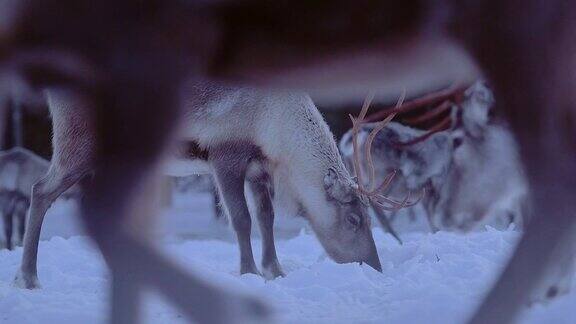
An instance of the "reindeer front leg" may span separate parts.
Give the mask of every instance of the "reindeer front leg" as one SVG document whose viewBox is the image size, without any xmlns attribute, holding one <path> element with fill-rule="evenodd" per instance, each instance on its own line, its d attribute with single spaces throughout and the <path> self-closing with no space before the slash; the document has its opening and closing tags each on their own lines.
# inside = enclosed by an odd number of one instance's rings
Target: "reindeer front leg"
<svg viewBox="0 0 576 324">
<path fill-rule="evenodd" d="M 249 182 L 256 206 L 257 217 L 262 238 L 262 263 L 261 261 L 263 275 L 268 279 L 272 279 L 285 276 L 278 260 L 275 246 L 273 229 L 274 221 L 274 212 L 271 198 L 268 186 L 268 180 L 266 176 L 253 180 L 249 180 Z"/>
</svg>

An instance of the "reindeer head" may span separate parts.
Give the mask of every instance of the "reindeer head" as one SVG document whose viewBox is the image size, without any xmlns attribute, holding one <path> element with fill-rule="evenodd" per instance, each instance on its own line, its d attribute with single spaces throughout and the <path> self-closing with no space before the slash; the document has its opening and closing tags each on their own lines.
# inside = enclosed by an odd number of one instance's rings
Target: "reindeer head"
<svg viewBox="0 0 576 324">
<path fill-rule="evenodd" d="M 467 134 L 473 138 L 480 138 L 482 137 L 489 122 L 490 116 L 494 102 L 494 97 L 491 91 L 483 81 L 478 81 L 465 91 L 465 99 L 462 104 L 462 128 Z"/>
<path fill-rule="evenodd" d="M 314 206 L 308 212 L 308 216 L 320 240 L 331 257 L 338 262 L 364 261 L 376 269 L 381 269 L 372 236 L 368 208 L 370 206 L 387 210 L 394 210 L 416 204 L 419 199 L 411 200 L 411 192 L 401 201 L 390 198 L 383 194 L 388 189 L 396 175 L 396 171 L 392 172 L 386 176 L 381 184 L 377 185 L 375 181 L 375 169 L 372 162 L 371 147 L 373 140 L 386 125 L 394 115 L 379 123 L 368 135 L 364 146 L 365 150 L 364 161 L 368 161 L 368 182 L 364 183 L 363 173 L 360 167 L 361 154 L 359 149 L 358 140 L 359 130 L 362 124 L 373 96 L 369 96 L 365 102 L 358 118 L 352 118 L 353 125 L 352 136 L 354 151 L 354 168 L 356 179 L 351 178 L 347 170 L 343 167 L 337 169 L 329 167 L 323 177 L 323 184 L 325 203 L 318 203 L 322 198 L 310 199 L 310 193 L 304 199 L 313 202 L 308 206 Z M 330 215 L 330 217 L 321 217 L 321 215 Z M 399 106 L 403 99 L 398 102 Z"/>
<path fill-rule="evenodd" d="M 274 172 L 274 178 L 275 200 L 283 209 L 287 208 L 291 212 L 297 212 L 308 220 L 319 241 L 331 259 L 339 263 L 364 262 L 381 272 L 381 266 L 371 230 L 367 206 L 358 193 L 355 183 L 344 166 L 332 165 L 313 174 L 304 174 L 300 172 L 295 176 L 287 177 L 281 174 L 284 170 L 280 169 Z M 299 208 L 298 212 L 292 208 Z"/>
<path fill-rule="evenodd" d="M 349 175 L 330 167 L 326 172 L 323 181 L 323 187 L 325 194 L 325 203 L 323 207 L 317 206 L 329 213 L 331 221 L 320 220 L 316 215 L 310 215 L 312 225 L 320 241 L 332 259 L 339 263 L 352 262 L 365 262 L 376 270 L 381 271 L 381 266 L 375 244 L 372 236 L 370 220 L 366 203 L 358 192 L 357 187 Z"/>
</svg>

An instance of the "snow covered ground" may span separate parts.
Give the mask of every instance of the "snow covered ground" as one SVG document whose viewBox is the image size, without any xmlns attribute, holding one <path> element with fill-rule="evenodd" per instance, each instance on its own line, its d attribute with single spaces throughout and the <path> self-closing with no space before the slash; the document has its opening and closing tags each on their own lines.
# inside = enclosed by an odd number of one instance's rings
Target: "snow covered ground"
<svg viewBox="0 0 576 324">
<path fill-rule="evenodd" d="M 195 273 L 218 284 L 236 288 L 261 297 L 275 310 L 275 319 L 280 323 L 461 323 L 479 301 L 518 237 L 518 233 L 513 230 L 498 231 L 493 229 L 465 235 L 442 232 L 435 234 L 416 232 L 402 233 L 404 244 L 400 245 L 390 236 L 375 228 L 374 233 L 383 267 L 383 273 L 379 273 L 368 267 L 355 264 L 336 264 L 327 257 L 314 236 L 302 227 L 303 221 L 279 217 L 277 250 L 287 276 L 273 281 L 267 281 L 255 275 L 238 276 L 238 251 L 230 231 L 226 225 L 212 219 L 210 196 L 203 194 L 177 197 L 175 207 L 165 212 L 165 220 L 161 231 L 163 248 L 180 263 Z M 12 287 L 11 282 L 16 271 L 22 252 L 21 248 L 14 251 L 0 250 L 0 323 L 101 323 L 105 321 L 108 292 L 108 278 L 102 258 L 74 223 L 74 205 L 69 202 L 58 202 L 47 215 L 39 252 L 39 277 L 43 287 L 39 290 L 28 291 Z M 521 323 L 576 323 L 576 292 L 543 306 L 536 306 L 525 312 Z M 181 323 L 185 320 L 158 297 L 150 295 L 147 299 L 145 319 L 147 323 Z M 253 241 L 256 257 L 260 252 L 260 240 L 256 237 Z"/>
</svg>

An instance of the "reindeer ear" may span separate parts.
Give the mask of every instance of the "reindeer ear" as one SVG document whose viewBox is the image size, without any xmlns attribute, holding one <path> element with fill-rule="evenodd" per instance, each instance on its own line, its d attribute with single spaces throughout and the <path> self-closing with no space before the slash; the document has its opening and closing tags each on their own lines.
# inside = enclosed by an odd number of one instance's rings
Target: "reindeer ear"
<svg viewBox="0 0 576 324">
<path fill-rule="evenodd" d="M 329 168 L 324 178 L 324 188 L 326 192 L 329 197 L 338 201 L 345 203 L 352 201 L 352 190 L 351 186 L 344 183 L 335 170 L 331 168 Z"/>
<path fill-rule="evenodd" d="M 324 178 L 324 187 L 326 191 L 326 192 L 330 194 L 334 189 L 337 184 L 338 176 L 335 170 L 331 168 L 329 168 Z"/>
</svg>

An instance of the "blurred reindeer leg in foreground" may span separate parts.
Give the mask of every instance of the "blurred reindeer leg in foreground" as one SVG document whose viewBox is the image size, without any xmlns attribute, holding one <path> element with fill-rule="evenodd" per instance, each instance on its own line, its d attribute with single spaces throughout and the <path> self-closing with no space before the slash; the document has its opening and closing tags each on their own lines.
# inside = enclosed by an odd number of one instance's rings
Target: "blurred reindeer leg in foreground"
<svg viewBox="0 0 576 324">
<path fill-rule="evenodd" d="M 138 297 L 141 286 L 149 286 L 162 294 L 190 318 L 202 323 L 218 323 L 241 322 L 243 317 L 257 316 L 263 314 L 263 307 L 255 300 L 238 296 L 236 298 L 190 276 L 162 257 L 140 233 L 148 231 L 137 226 L 147 225 L 146 215 L 134 213 L 152 213 L 139 205 L 147 200 L 141 196 L 154 192 L 148 189 L 156 180 L 156 167 L 161 153 L 172 132 L 178 114 L 174 104 L 174 88 L 170 82 L 160 85 L 154 82 L 134 82 L 128 86 L 114 86 L 109 96 L 97 97 L 97 142 L 99 146 L 94 178 L 84 183 L 86 194 L 83 206 L 83 218 L 90 233 L 98 245 L 112 271 L 113 281 L 113 299 L 112 322 L 117 323 L 132 323 L 137 319 Z M 163 107 L 163 114 L 153 114 L 159 107 Z M 131 223 L 131 217 L 139 218 L 137 222 Z"/>
<path fill-rule="evenodd" d="M 245 319 L 261 319 L 265 311 L 260 303 L 251 298 L 227 293 L 189 275 L 168 261 L 146 241 L 147 218 L 155 211 L 138 206 L 154 189 L 156 165 L 178 115 L 175 103 L 182 76 L 201 74 L 214 40 L 214 27 L 192 2 L 147 0 L 128 0 L 115 3 L 108 1 L 37 1 L 32 0 L 23 2 L 19 17 L 8 32 L 0 26 L 0 78 L 7 74 L 10 83 L 20 76 L 34 90 L 60 88 L 80 93 L 94 104 L 95 119 L 91 121 L 96 129 L 96 154 L 94 164 L 94 178 L 81 181 L 85 195 L 81 206 L 83 219 L 89 233 L 97 244 L 112 272 L 113 292 L 112 323 L 137 323 L 140 289 L 146 285 L 162 294 L 190 319 L 202 323 L 220 323 L 241 322 Z M 0 2 L 1 10 L 8 2 Z"/>
<path fill-rule="evenodd" d="M 516 251 L 493 291 L 489 295 L 473 319 L 471 323 L 510 323 L 522 305 L 529 302 L 531 298 L 541 299 L 531 293 L 544 292 L 543 298 L 552 298 L 566 288 L 554 285 L 543 289 L 539 286 L 548 281 L 547 275 L 573 276 L 568 269 L 573 269 L 574 239 L 576 223 L 576 202 L 575 198 L 576 178 L 576 82 L 576 47 L 574 40 L 576 5 L 568 1 L 532 1 L 518 6 L 496 2 L 475 16 L 467 18 L 469 23 L 482 30 L 467 30 L 472 33 L 479 32 L 467 43 L 493 84 L 498 108 L 505 113 L 518 138 L 531 187 L 531 193 L 534 201 L 532 218 Z M 492 12 L 501 12 L 501 16 L 488 15 Z M 559 283 L 566 282 L 566 278 L 556 278 Z"/>
</svg>

